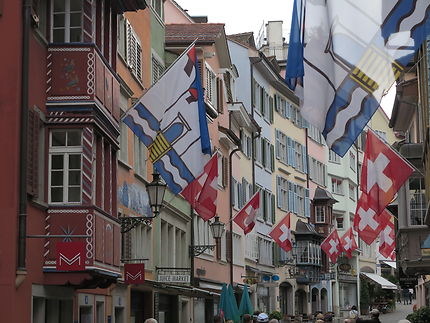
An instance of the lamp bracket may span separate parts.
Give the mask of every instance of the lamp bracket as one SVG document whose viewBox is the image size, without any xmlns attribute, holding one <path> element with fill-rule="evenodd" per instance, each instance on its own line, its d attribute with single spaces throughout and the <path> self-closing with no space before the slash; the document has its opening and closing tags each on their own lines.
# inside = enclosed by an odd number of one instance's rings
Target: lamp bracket
<svg viewBox="0 0 430 323">
<path fill-rule="evenodd" d="M 121 227 L 121 233 L 125 233 L 136 227 L 137 225 L 142 224 L 151 225 L 152 223 L 152 219 L 156 217 L 154 216 L 139 217 L 129 216 L 118 217 L 119 221 L 120 219 Z"/>
<path fill-rule="evenodd" d="M 215 245 L 193 245 L 189 247 L 189 250 L 190 256 L 195 257 L 200 255 L 207 250 L 209 250 L 213 251 L 215 247 Z"/>
</svg>

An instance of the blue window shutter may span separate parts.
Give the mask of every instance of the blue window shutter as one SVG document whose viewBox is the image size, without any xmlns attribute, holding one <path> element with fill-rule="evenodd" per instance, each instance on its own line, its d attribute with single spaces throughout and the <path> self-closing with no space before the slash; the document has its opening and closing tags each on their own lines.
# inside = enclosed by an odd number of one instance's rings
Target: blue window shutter
<svg viewBox="0 0 430 323">
<path fill-rule="evenodd" d="M 277 175 L 276 177 L 277 197 L 276 195 L 277 203 L 277 207 L 282 209 L 283 207 L 283 203 L 281 189 L 281 180 L 280 176 Z"/>
<path fill-rule="evenodd" d="M 294 212 L 294 196 L 293 187 L 293 183 L 289 182 L 287 182 L 288 186 L 288 210 L 292 212 Z"/>
<path fill-rule="evenodd" d="M 275 147 L 276 159 L 280 159 L 281 154 L 280 147 L 280 135 L 279 130 L 276 129 L 275 132 Z"/>
<path fill-rule="evenodd" d="M 294 166 L 293 165 L 293 161 L 291 155 L 292 148 L 291 145 L 291 141 L 292 141 L 290 137 L 287 136 L 286 139 L 287 143 L 287 147 L 288 161 L 287 160 L 288 165 Z"/>
<path fill-rule="evenodd" d="M 292 159 L 292 165 L 295 169 L 297 167 L 295 157 L 296 142 L 293 139 L 292 142 L 291 149 L 292 153 L 291 151 Z"/>
<path fill-rule="evenodd" d="M 297 213 L 298 209 L 298 197 L 296 191 L 297 193 L 297 186 L 298 185 L 294 184 L 294 213 L 298 214 Z"/>
<path fill-rule="evenodd" d="M 305 215 L 306 217 L 310 217 L 310 204 L 309 193 L 309 189 L 306 188 L 305 191 L 305 200 L 304 198 L 305 207 L 304 205 Z"/>
<path fill-rule="evenodd" d="M 308 173 L 307 156 L 306 146 L 302 146 L 302 150 L 303 166 L 303 171 L 304 173 Z"/>
</svg>

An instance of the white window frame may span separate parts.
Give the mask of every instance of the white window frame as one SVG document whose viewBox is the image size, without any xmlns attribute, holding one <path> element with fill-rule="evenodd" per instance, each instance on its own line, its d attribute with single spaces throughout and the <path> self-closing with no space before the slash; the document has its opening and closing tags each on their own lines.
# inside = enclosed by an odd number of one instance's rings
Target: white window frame
<svg viewBox="0 0 430 323">
<path fill-rule="evenodd" d="M 216 110 L 217 104 L 217 89 L 216 74 L 212 69 L 206 62 L 205 64 L 205 72 L 206 76 L 205 89 L 205 96 L 207 100 L 212 106 L 212 108 Z"/>
<path fill-rule="evenodd" d="M 48 198 L 49 204 L 55 204 L 59 205 L 66 204 L 82 204 L 82 163 L 83 165 L 82 154 L 83 150 L 82 145 L 82 129 L 52 129 L 49 134 L 49 145 L 48 178 Z M 63 155 L 63 182 L 61 186 L 63 189 L 63 200 L 59 202 L 52 202 L 51 197 L 51 192 L 52 158 L 55 155 Z M 79 201 L 75 201 L 71 202 L 68 201 L 69 185 L 69 159 L 70 155 L 80 155 L 80 170 Z M 79 131 L 81 135 L 81 142 L 80 146 L 67 146 L 67 140 L 68 132 L 72 132 L 75 131 Z M 52 146 L 52 134 L 55 132 L 66 132 L 66 146 Z M 59 186 L 53 186 L 56 187 L 61 187 Z"/>
<path fill-rule="evenodd" d="M 79 29 L 76 27 L 70 27 L 70 15 L 79 12 L 81 15 L 81 23 L 80 28 L 81 34 L 80 41 L 77 42 L 82 42 L 83 38 L 83 0 L 64 0 L 65 10 L 64 12 L 54 12 L 54 0 L 51 0 L 50 19 L 51 19 L 50 26 L 50 36 L 51 42 L 54 42 L 53 35 L 55 30 L 53 29 L 64 30 L 64 43 L 70 43 L 70 33 L 71 29 Z M 54 28 L 54 14 L 58 13 L 64 14 L 64 27 Z M 76 11 L 70 12 L 70 2 L 81 1 L 81 11 Z"/>
<path fill-rule="evenodd" d="M 351 171 L 352 169 L 355 173 L 356 171 L 356 157 L 354 153 L 350 151 L 350 165 Z"/>
<path fill-rule="evenodd" d="M 315 208 L 315 222 L 318 223 L 326 223 L 326 207 L 321 205 L 316 205 Z"/>
<path fill-rule="evenodd" d="M 331 184 L 332 192 L 335 194 L 340 195 L 344 195 L 343 190 L 343 180 L 339 178 L 333 177 L 331 179 Z"/>
<path fill-rule="evenodd" d="M 154 12 L 157 14 L 158 18 L 160 18 L 163 22 L 164 16 L 164 9 L 163 0 L 151 0 L 151 6 Z M 161 12 L 157 11 L 156 4 L 159 3 L 160 5 L 160 11 Z"/>
<path fill-rule="evenodd" d="M 144 143 L 135 135 L 134 136 L 134 169 L 134 173 L 139 176 L 146 180 L 147 178 L 147 168 L 148 150 Z"/>
<path fill-rule="evenodd" d="M 329 162 L 331 162 L 335 163 L 340 164 L 341 160 L 339 155 L 337 155 L 334 151 L 330 150 L 329 151 Z"/>
<path fill-rule="evenodd" d="M 355 185 L 351 183 L 349 183 L 349 198 L 354 201 L 355 201 L 356 197 L 356 190 L 355 192 L 356 188 Z"/>
</svg>

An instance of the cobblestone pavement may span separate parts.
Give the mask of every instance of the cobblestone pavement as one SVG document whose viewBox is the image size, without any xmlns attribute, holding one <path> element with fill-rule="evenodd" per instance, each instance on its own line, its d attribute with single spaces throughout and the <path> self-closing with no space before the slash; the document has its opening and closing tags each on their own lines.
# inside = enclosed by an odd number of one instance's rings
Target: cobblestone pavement
<svg viewBox="0 0 430 323">
<path fill-rule="evenodd" d="M 412 313 L 412 309 L 413 305 L 405 305 L 397 303 L 396 306 L 396 310 L 390 313 L 380 315 L 380 319 L 382 323 L 397 323 L 400 319 L 405 319 L 408 314 Z"/>
</svg>

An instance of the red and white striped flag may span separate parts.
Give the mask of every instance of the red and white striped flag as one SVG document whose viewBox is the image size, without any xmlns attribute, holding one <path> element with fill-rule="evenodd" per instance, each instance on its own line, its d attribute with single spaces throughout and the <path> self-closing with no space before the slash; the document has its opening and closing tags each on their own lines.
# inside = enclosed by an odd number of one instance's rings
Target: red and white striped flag
<svg viewBox="0 0 430 323">
<path fill-rule="evenodd" d="M 233 221 L 237 224 L 243 229 L 245 234 L 250 233 L 255 225 L 256 218 L 258 210 L 260 206 L 260 193 L 259 191 L 253 195 L 249 201 L 237 214 L 234 218 Z"/>
<path fill-rule="evenodd" d="M 184 197 L 192 206 L 198 215 L 207 221 L 216 215 L 217 203 L 218 162 L 218 155 L 214 154 L 205 166 L 203 173 L 187 186 L 181 193 Z"/>
</svg>

